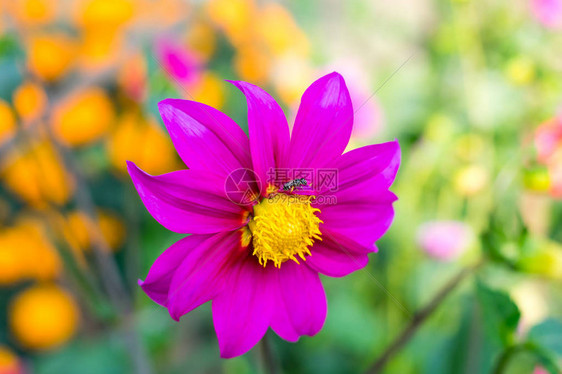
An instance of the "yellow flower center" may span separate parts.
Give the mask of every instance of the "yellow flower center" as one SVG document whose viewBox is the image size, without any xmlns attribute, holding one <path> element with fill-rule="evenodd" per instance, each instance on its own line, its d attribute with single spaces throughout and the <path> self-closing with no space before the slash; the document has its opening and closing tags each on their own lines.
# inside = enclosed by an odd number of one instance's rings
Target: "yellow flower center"
<svg viewBox="0 0 562 374">
<path fill-rule="evenodd" d="M 254 207 L 254 214 L 249 226 L 252 235 L 253 253 L 258 259 L 259 263 L 265 267 L 268 261 L 272 261 L 276 267 L 280 267 L 282 263 L 290 259 L 299 264 L 297 256 L 306 261 L 305 255 L 311 255 L 309 248 L 313 244 L 315 239 L 321 240 L 321 233 L 318 225 L 323 222 L 315 215 L 321 210 L 311 207 L 312 196 L 290 195 L 280 193 L 271 197 L 264 199 Z"/>
</svg>

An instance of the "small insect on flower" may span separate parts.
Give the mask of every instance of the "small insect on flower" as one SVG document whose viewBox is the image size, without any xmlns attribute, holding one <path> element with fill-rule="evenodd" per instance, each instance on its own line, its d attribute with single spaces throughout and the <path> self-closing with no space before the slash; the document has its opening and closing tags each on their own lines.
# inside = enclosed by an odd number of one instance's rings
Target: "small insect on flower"
<svg viewBox="0 0 562 374">
<path fill-rule="evenodd" d="M 291 191 L 300 186 L 306 186 L 307 184 L 307 182 L 305 178 L 299 178 L 288 182 L 283 185 L 283 191 L 286 191 L 291 190 Z"/>
</svg>

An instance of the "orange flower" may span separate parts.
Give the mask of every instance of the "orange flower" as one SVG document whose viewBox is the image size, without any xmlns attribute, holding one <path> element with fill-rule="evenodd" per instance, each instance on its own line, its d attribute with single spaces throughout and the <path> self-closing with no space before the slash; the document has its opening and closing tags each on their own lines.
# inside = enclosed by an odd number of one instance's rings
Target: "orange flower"
<svg viewBox="0 0 562 374">
<path fill-rule="evenodd" d="M 75 45 L 69 38 L 61 34 L 55 34 L 53 35 L 44 35 L 32 37 L 28 47 L 28 66 L 31 72 L 41 79 L 48 81 L 53 81 L 59 79 L 70 68 L 75 56 Z"/>
<path fill-rule="evenodd" d="M 141 102 L 146 98 L 147 76 L 147 65 L 144 57 L 142 53 L 138 53 L 131 58 L 127 59 L 118 74 L 118 84 L 127 96 L 137 102 Z"/>
<path fill-rule="evenodd" d="M 71 243 L 73 248 L 85 250 L 90 250 L 92 243 L 92 234 L 93 230 L 99 230 L 107 244 L 113 250 L 118 249 L 123 243 L 125 236 L 125 227 L 121 219 L 114 214 L 106 211 L 98 211 L 98 228 L 94 227 L 92 220 L 83 212 L 76 211 L 69 214 L 67 218 L 67 231 L 65 234 L 69 243 Z"/>
<path fill-rule="evenodd" d="M 21 293 L 11 302 L 8 312 L 8 322 L 14 336 L 22 346 L 30 349 L 47 350 L 59 346 L 69 340 L 76 332 L 79 321 L 79 310 L 71 295 L 56 285 L 38 285 L 27 289 Z"/>
<path fill-rule="evenodd" d="M 206 60 L 209 59 L 214 52 L 216 48 L 216 40 L 215 31 L 208 23 L 199 22 L 190 26 L 189 30 L 187 34 L 187 43 L 190 50 L 197 53 L 200 57 Z"/>
<path fill-rule="evenodd" d="M 115 30 L 127 24 L 133 17 L 135 13 L 135 3 L 131 0 L 90 0 L 86 1 L 82 1 L 78 8 L 77 21 L 80 26 L 86 29 L 109 30 Z"/>
<path fill-rule="evenodd" d="M 15 353 L 10 350 L 6 347 L 0 345 L 0 374 L 24 374 L 21 362 L 15 354 Z"/>
<path fill-rule="evenodd" d="M 71 146 L 79 146 L 87 144 L 97 140 L 104 136 L 110 128 L 114 120 L 114 109 L 109 98 L 103 90 L 99 88 L 89 88 L 73 96 L 60 105 L 55 111 L 52 120 L 53 135 L 60 141 Z"/>
<path fill-rule="evenodd" d="M 250 26 L 255 18 L 256 7 L 253 0 L 210 0 L 207 4 L 207 11 L 212 22 L 213 22 L 223 29 L 233 45 L 237 45 L 246 40 L 252 33 Z"/>
<path fill-rule="evenodd" d="M 148 121 L 133 113 L 128 113 L 120 119 L 116 129 L 107 144 L 107 148 L 111 164 L 118 170 L 123 173 L 127 174 L 126 161 L 129 160 L 134 162 L 148 172 L 152 174 L 160 174 L 174 170 L 177 165 L 177 161 L 175 151 L 169 138 L 158 124 L 153 120 Z"/>
<path fill-rule="evenodd" d="M 256 18 L 257 26 L 257 34 L 271 53 L 275 55 L 281 55 L 290 51 L 298 54 L 302 56 L 308 54 L 309 50 L 309 45 L 306 36 L 295 22 L 291 14 L 282 5 L 275 3 L 268 3 L 259 12 L 259 14 Z"/>
<path fill-rule="evenodd" d="M 10 106 L 4 101 L 0 99 L 0 145 L 2 145 L 8 140 L 13 137 L 16 131 L 16 120 L 12 110 Z"/>
<path fill-rule="evenodd" d="M 254 44 L 251 43 L 238 48 L 237 53 L 234 59 L 234 66 L 235 70 L 242 80 L 250 81 L 256 84 L 264 83 L 267 79 L 269 75 L 271 66 L 271 58 L 265 51 Z"/>
<path fill-rule="evenodd" d="M 43 25 L 49 23 L 54 19 L 58 2 L 57 0 L 13 0 L 5 2 L 11 15 L 19 22 L 25 25 Z"/>
<path fill-rule="evenodd" d="M 73 190 L 74 185 L 73 181 L 64 168 L 60 159 L 50 143 L 44 141 L 34 145 L 27 149 L 16 151 L 6 158 L 5 168 L 0 173 L 7 187 L 27 202 L 37 208 L 42 208 L 46 206 L 46 203 L 51 202 L 59 205 L 65 203 L 69 198 Z"/>
<path fill-rule="evenodd" d="M 123 37 L 118 31 L 111 29 L 88 29 L 82 34 L 80 49 L 80 67 L 89 70 L 97 70 L 105 68 L 116 63 L 121 56 L 123 41 Z"/>
<path fill-rule="evenodd" d="M 0 233 L 0 284 L 9 284 L 26 279 L 51 280 L 55 278 L 61 273 L 62 267 L 58 254 L 46 236 L 43 228 L 37 221 L 29 220 L 22 220 L 14 226 L 3 229 Z"/>
<path fill-rule="evenodd" d="M 190 93 L 192 97 L 188 95 L 188 99 L 197 101 L 219 109 L 224 105 L 224 82 L 216 75 L 210 71 L 206 71 L 201 76 L 199 80 L 189 87 Z"/>
<path fill-rule="evenodd" d="M 39 118 L 39 117 L 44 111 L 47 104 L 47 98 L 45 93 L 41 86 L 30 81 L 25 82 L 16 89 L 13 95 L 13 100 L 15 108 L 19 116 L 25 121 L 29 122 Z"/>
</svg>

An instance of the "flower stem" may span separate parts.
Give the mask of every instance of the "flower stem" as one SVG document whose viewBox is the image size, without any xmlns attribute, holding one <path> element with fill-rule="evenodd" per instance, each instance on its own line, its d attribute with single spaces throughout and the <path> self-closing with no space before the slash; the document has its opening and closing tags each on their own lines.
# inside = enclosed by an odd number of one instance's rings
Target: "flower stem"
<svg viewBox="0 0 562 374">
<path fill-rule="evenodd" d="M 267 333 L 262 339 L 260 343 L 260 349 L 262 364 L 263 372 L 269 374 L 277 374 L 278 372 L 272 348 Z"/>
<path fill-rule="evenodd" d="M 374 362 L 367 370 L 366 373 L 376 374 L 381 372 L 392 357 L 402 349 L 411 339 L 419 328 L 437 308 L 450 293 L 468 276 L 478 269 L 484 263 L 481 261 L 476 264 L 463 269 L 445 285 L 427 305 L 415 313 L 412 319 L 406 328 L 391 344 Z"/>
<path fill-rule="evenodd" d="M 493 374 L 502 374 L 505 370 L 512 357 L 519 351 L 525 349 L 520 345 L 513 345 L 504 350 L 498 359 L 495 365 L 493 370 Z"/>
</svg>

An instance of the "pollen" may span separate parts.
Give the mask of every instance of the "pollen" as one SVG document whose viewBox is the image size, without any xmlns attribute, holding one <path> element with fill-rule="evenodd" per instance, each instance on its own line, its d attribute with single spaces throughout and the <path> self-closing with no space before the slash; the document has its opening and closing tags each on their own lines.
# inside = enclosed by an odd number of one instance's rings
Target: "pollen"
<svg viewBox="0 0 562 374">
<path fill-rule="evenodd" d="M 254 207 L 254 215 L 249 223 L 249 227 L 252 235 L 253 253 L 258 259 L 259 263 L 265 267 L 268 261 L 272 261 L 275 267 L 280 268 L 281 264 L 288 260 L 292 260 L 299 264 L 299 258 L 305 261 L 307 256 L 311 255 L 310 248 L 316 240 L 321 240 L 320 223 L 324 223 L 316 216 L 321 210 L 311 207 L 313 196 L 287 195 L 281 193 L 264 199 Z"/>
</svg>

